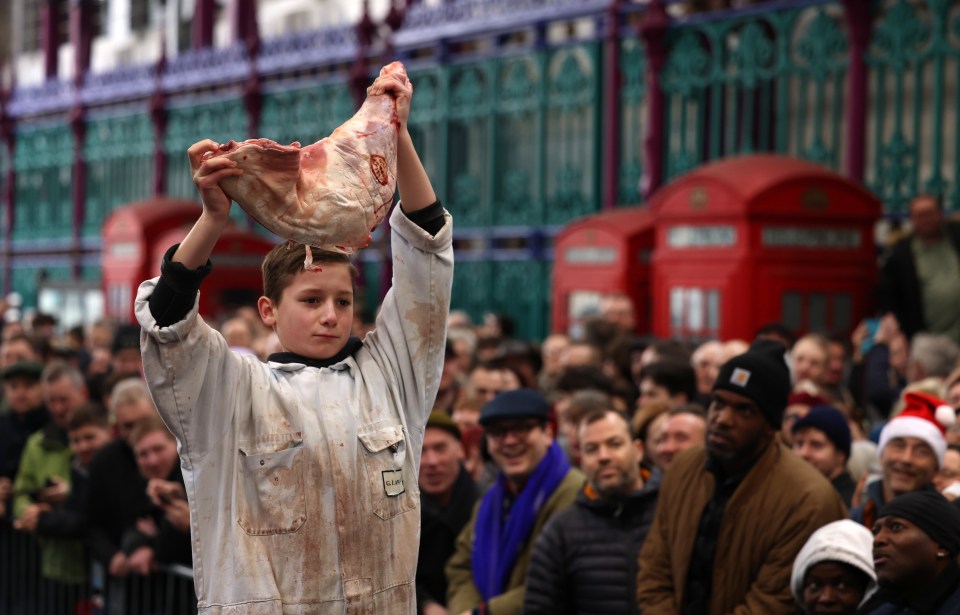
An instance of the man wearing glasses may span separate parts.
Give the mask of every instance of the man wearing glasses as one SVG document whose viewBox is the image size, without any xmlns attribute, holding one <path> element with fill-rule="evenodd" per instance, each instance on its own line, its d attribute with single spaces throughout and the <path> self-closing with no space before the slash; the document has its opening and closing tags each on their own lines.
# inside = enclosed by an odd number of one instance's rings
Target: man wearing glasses
<svg viewBox="0 0 960 615">
<path fill-rule="evenodd" d="M 456 550 L 447 565 L 449 614 L 465 614 L 520 615 L 523 606 L 525 580 L 533 543 L 548 520 L 574 501 L 585 478 L 578 470 L 571 468 L 561 447 L 554 441 L 552 429 L 548 423 L 549 404 L 540 393 L 526 388 L 501 393 L 483 405 L 479 422 L 484 428 L 487 447 L 498 469 L 497 481 L 480 501 L 467 525 L 457 539 Z"/>
</svg>

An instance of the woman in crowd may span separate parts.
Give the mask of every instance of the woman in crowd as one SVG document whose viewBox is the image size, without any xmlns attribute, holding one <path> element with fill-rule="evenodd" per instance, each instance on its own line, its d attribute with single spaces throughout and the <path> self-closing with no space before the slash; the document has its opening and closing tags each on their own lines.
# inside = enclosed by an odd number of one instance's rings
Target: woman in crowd
<svg viewBox="0 0 960 615">
<path fill-rule="evenodd" d="M 826 525 L 813 533 L 796 558 L 791 577 L 791 588 L 794 596 L 803 613 L 807 615 L 821 614 L 854 615 L 858 607 L 876 591 L 877 582 L 873 564 L 873 536 L 865 527 L 851 520 L 841 520 Z"/>
</svg>

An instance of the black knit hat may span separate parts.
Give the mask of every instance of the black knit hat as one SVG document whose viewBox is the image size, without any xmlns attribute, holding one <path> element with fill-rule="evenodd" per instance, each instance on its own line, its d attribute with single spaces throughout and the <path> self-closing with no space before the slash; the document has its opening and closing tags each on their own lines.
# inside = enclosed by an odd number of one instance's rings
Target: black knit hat
<svg viewBox="0 0 960 615">
<path fill-rule="evenodd" d="M 850 459 L 851 445 L 851 434 L 847 419 L 839 409 L 829 405 L 817 405 L 810 409 L 809 413 L 795 423 L 792 429 L 793 434 L 804 428 L 814 428 L 820 430 L 834 445 L 838 451 L 844 453 L 846 459 Z"/>
<path fill-rule="evenodd" d="M 910 492 L 895 498 L 881 508 L 877 517 L 895 516 L 907 520 L 915 525 L 935 542 L 955 556 L 960 552 L 960 512 L 956 506 L 935 490 L 922 490 Z"/>
<path fill-rule="evenodd" d="M 756 403 L 762 413 L 775 428 L 780 429 L 783 415 L 791 389 L 790 373 L 785 360 L 786 347 L 772 340 L 761 339 L 754 342 L 746 353 L 734 357 L 722 366 L 712 390 L 725 390 L 747 397 Z"/>
</svg>

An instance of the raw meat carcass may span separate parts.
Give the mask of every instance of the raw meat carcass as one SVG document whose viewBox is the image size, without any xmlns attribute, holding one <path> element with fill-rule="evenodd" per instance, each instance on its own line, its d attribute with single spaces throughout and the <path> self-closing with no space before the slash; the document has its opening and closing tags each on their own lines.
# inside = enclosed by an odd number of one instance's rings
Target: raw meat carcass
<svg viewBox="0 0 960 615">
<path fill-rule="evenodd" d="M 326 138 L 302 149 L 298 142 L 285 146 L 267 139 L 253 139 L 238 143 L 233 141 L 220 146 L 220 151 L 212 156 L 226 156 L 236 161 L 244 174 L 223 180 L 220 184 L 225 193 L 261 224 L 277 235 L 308 246 L 306 266 L 310 266 L 310 246 L 349 252 L 369 244 L 370 234 L 385 217 L 393 201 L 396 185 L 396 158 L 399 122 L 394 97 L 389 94 L 369 96 L 355 115 Z M 381 74 L 399 73 L 405 77 L 405 69 L 401 63 L 395 62 L 382 69 Z"/>
</svg>

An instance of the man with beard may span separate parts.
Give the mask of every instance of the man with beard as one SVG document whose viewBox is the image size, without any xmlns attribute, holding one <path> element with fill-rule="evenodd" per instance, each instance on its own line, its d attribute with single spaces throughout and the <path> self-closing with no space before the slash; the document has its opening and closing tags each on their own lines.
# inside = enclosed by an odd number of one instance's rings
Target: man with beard
<svg viewBox="0 0 960 615">
<path fill-rule="evenodd" d="M 643 443 L 631 433 L 628 417 L 610 407 L 589 413 L 580 423 L 581 467 L 589 480 L 580 492 L 574 505 L 561 512 L 547 525 L 535 544 L 529 572 L 523 612 L 527 615 L 548 614 L 607 614 L 625 615 L 638 612 L 633 598 L 637 567 L 637 556 L 651 524 L 656 505 L 658 482 L 640 474 L 640 461 L 643 456 Z"/>
<path fill-rule="evenodd" d="M 745 353 L 730 359 L 721 369 L 711 394 L 706 448 L 694 447 L 677 456 L 664 480 L 654 522 L 641 553 L 637 597 L 644 614 L 718 615 L 732 612 L 771 615 L 794 615 L 795 609 L 789 584 L 793 561 L 811 534 L 820 527 L 845 516 L 845 507 L 830 483 L 815 469 L 787 449 L 776 438 L 790 390 L 790 374 L 784 359 L 785 347 L 775 342 L 760 339 Z"/>
</svg>

